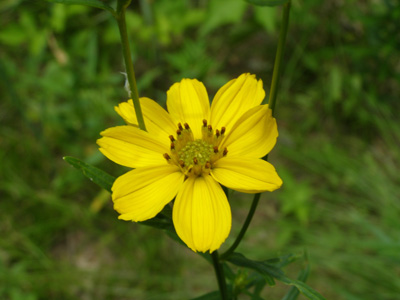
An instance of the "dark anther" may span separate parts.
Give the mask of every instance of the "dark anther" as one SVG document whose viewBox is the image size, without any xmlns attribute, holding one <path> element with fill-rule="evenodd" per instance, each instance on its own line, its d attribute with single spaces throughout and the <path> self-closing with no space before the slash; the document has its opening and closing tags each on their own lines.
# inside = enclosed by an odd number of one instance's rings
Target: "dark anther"
<svg viewBox="0 0 400 300">
<path fill-rule="evenodd" d="M 224 148 L 223 155 L 224 156 L 226 156 L 228 152 L 227 148 Z"/>
<path fill-rule="evenodd" d="M 185 165 L 183 160 L 179 160 L 179 165 L 183 168 Z"/>
<path fill-rule="evenodd" d="M 210 169 L 211 165 L 209 161 L 207 161 L 205 165 L 205 168 Z"/>
<path fill-rule="evenodd" d="M 171 135 L 170 134 L 169 138 L 171 141 L 172 142 L 176 141 L 175 140 L 175 138 Z"/>
<path fill-rule="evenodd" d="M 193 159 L 194 164 L 197 165 L 198 164 L 198 160 L 195 156 Z"/>
<path fill-rule="evenodd" d="M 164 155 L 163 153 L 163 157 L 167 160 L 170 160 L 171 159 L 169 155 L 166 153 Z"/>
<path fill-rule="evenodd" d="M 172 141 L 171 144 L 170 149 L 173 150 L 175 149 L 175 145 Z"/>
<path fill-rule="evenodd" d="M 179 130 L 176 131 L 178 136 L 182 135 L 181 134 L 181 130 L 177 129 Z"/>
<path fill-rule="evenodd" d="M 208 125 L 208 129 L 211 133 L 212 130 L 212 126 L 210 125 Z"/>
<path fill-rule="evenodd" d="M 184 123 L 184 126 L 186 130 L 190 129 L 189 125 L 187 124 L 189 123 Z"/>
<path fill-rule="evenodd" d="M 222 136 L 225 132 L 226 128 L 224 127 L 222 127 L 221 130 L 221 134 Z"/>
<path fill-rule="evenodd" d="M 218 147 L 216 146 L 214 146 L 213 151 L 214 149 L 214 153 L 218 153 Z"/>
<path fill-rule="evenodd" d="M 180 131 L 181 130 L 182 132 L 183 128 L 181 123 L 178 123 L 178 127 Z"/>
<path fill-rule="evenodd" d="M 207 120 L 203 119 L 203 126 L 206 127 L 207 127 Z"/>
<path fill-rule="evenodd" d="M 217 128 L 216 130 L 216 137 L 218 138 L 220 136 L 220 132 Z"/>
</svg>

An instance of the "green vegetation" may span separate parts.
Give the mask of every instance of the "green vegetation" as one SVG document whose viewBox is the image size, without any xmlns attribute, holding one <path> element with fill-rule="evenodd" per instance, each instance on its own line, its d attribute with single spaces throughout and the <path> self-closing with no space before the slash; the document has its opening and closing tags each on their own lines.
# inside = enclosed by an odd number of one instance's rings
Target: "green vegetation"
<svg viewBox="0 0 400 300">
<path fill-rule="evenodd" d="M 154 228 L 117 220 L 108 192 L 102 190 L 63 160 L 64 155 L 78 157 L 117 176 L 125 171 L 98 153 L 96 142 L 100 131 L 123 122 L 112 108 L 126 99 L 124 69 L 117 25 L 107 11 L 80 6 L 67 6 L 39 1 L 3 0 L 0 6 L 0 299 L 21 300 L 52 299 L 190 299 L 218 288 L 212 268 L 205 260 L 169 239 L 164 233 Z M 307 250 L 311 268 L 307 283 L 328 299 L 373 300 L 396 300 L 400 294 L 400 126 L 399 122 L 400 68 L 400 8 L 391 0 L 347 1 L 293 0 L 282 75 L 276 108 L 280 137 L 270 157 L 284 181 L 284 187 L 276 192 L 262 195 L 258 209 L 240 250 L 254 260 Z M 280 8 L 253 6 L 242 0 L 156 1 L 140 0 L 130 6 L 127 16 L 139 93 L 164 104 L 168 87 L 183 77 L 194 77 L 204 82 L 212 95 L 225 82 L 245 72 L 251 72 L 263 79 L 267 91 L 270 83 L 279 29 Z M 232 206 L 234 221 L 232 233 L 222 250 L 229 248 L 249 208 L 252 198 L 243 194 Z M 281 299 L 290 288 L 278 282 L 275 287 L 267 287 L 261 296 L 266 299 Z M 288 276 L 294 279 L 302 268 L 302 262 L 290 266 Z"/>
</svg>

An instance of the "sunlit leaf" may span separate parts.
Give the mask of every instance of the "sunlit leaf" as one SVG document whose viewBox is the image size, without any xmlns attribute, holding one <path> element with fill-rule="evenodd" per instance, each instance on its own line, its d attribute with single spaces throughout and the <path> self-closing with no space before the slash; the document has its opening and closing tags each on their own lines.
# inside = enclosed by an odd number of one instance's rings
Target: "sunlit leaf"
<svg viewBox="0 0 400 300">
<path fill-rule="evenodd" d="M 64 4 L 69 4 L 67 5 L 75 4 L 88 6 L 102 9 L 106 10 L 110 12 L 114 15 L 116 14 L 115 10 L 112 7 L 105 3 L 99 0 L 47 0 L 48 2 Z"/>
<path fill-rule="evenodd" d="M 254 5 L 261 6 L 276 6 L 284 4 L 288 2 L 290 0 L 244 0 L 247 2 Z"/>
<path fill-rule="evenodd" d="M 111 193 L 111 188 L 115 179 L 115 178 L 104 171 L 100 169 L 90 165 L 76 158 L 67 156 L 63 158 L 63 159 L 74 167 L 79 170 L 87 177 L 96 184 L 103 188 Z"/>
</svg>

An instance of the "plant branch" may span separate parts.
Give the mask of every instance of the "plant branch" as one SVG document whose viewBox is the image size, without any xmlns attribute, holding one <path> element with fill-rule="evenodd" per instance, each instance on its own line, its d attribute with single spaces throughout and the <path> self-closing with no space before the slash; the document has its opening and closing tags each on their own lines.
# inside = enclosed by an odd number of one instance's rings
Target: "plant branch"
<svg viewBox="0 0 400 300">
<path fill-rule="evenodd" d="M 133 102 L 137 120 L 140 129 L 146 130 L 143 115 L 140 104 L 138 93 L 133 65 L 129 43 L 127 31 L 125 13 L 127 8 L 131 2 L 131 0 L 118 0 L 117 9 L 117 18 L 116 18 L 118 25 L 122 44 L 122 48 L 125 64 L 127 76 L 128 81 L 130 90 L 131 91 L 130 96 Z"/>
</svg>

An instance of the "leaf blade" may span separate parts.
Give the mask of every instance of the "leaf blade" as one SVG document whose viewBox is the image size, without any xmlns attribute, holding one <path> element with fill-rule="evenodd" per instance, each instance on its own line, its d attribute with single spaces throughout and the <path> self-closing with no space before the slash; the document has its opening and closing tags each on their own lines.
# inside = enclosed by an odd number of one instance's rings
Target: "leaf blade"
<svg viewBox="0 0 400 300">
<path fill-rule="evenodd" d="M 235 265 L 252 269 L 256 271 L 262 275 L 267 275 L 271 276 L 280 281 L 288 285 L 294 286 L 306 297 L 311 300 L 326 300 L 323 296 L 303 282 L 299 280 L 293 280 L 285 276 L 283 271 L 279 268 L 272 264 L 267 262 L 258 261 L 254 261 L 247 258 L 243 255 L 236 252 L 232 254 L 227 260 Z"/>
<path fill-rule="evenodd" d="M 87 177 L 96 184 L 103 188 L 111 193 L 111 189 L 113 184 L 115 180 L 115 178 L 104 171 L 100 169 L 90 165 L 76 158 L 68 156 L 64 157 L 63 158 L 63 159 L 75 168 L 79 170 Z"/>
<path fill-rule="evenodd" d="M 288 2 L 290 0 L 244 0 L 247 2 L 254 5 L 259 6 L 277 6 L 282 5 Z"/>
<path fill-rule="evenodd" d="M 88 6 L 97 8 L 109 11 L 111 14 L 115 16 L 116 14 L 116 12 L 112 7 L 105 3 L 99 0 L 45 0 L 49 2 L 62 4 L 71 5 L 75 4 Z"/>
</svg>

